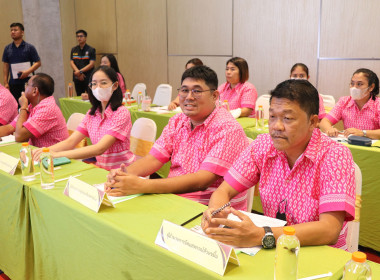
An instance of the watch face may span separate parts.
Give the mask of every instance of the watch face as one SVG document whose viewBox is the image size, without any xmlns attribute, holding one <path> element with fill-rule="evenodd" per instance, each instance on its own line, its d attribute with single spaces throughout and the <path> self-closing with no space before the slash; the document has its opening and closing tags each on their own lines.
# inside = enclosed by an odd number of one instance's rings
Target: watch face
<svg viewBox="0 0 380 280">
<path fill-rule="evenodd" d="M 269 249 L 276 247 L 275 246 L 275 237 L 272 235 L 265 235 L 265 237 L 263 239 L 263 247 Z"/>
</svg>

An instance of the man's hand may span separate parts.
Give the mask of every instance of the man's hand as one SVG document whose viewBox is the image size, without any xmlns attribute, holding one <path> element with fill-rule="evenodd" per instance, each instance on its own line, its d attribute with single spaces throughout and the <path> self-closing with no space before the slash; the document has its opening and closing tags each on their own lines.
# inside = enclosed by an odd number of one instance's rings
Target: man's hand
<svg viewBox="0 0 380 280">
<path fill-rule="evenodd" d="M 8 89 L 9 91 L 9 84 L 8 83 L 4 83 L 4 87 Z"/>
<path fill-rule="evenodd" d="M 129 174 L 126 171 L 125 165 L 122 165 L 120 169 L 113 170 L 109 173 L 107 177 L 107 181 L 105 184 L 105 190 L 109 195 L 114 196 L 122 196 L 141 193 L 142 192 L 142 188 L 146 180 L 142 179 L 135 175 Z"/>
<path fill-rule="evenodd" d="M 77 77 L 79 77 L 81 75 L 80 70 L 76 70 L 78 71 L 74 71 L 74 75 Z"/>
<path fill-rule="evenodd" d="M 331 128 L 330 129 L 326 131 L 326 134 L 330 137 L 337 137 L 339 133 L 338 129 L 337 129 L 333 127 Z"/>
<path fill-rule="evenodd" d="M 19 100 L 20 108 L 27 109 L 28 109 L 28 105 L 29 103 L 27 98 L 26 97 L 24 92 L 22 92 L 20 97 Z"/>
<path fill-rule="evenodd" d="M 355 128 L 349 128 L 344 131 L 344 136 L 347 137 L 352 134 L 353 135 L 360 136 L 364 136 L 364 135 L 363 131 Z"/>
<path fill-rule="evenodd" d="M 19 79 L 23 79 L 27 78 L 30 73 L 27 72 L 27 71 L 23 71 L 18 73 L 22 73 L 19 77 Z"/>
<path fill-rule="evenodd" d="M 232 208 L 226 210 L 226 212 L 230 212 L 237 216 L 241 220 L 240 222 L 236 221 L 229 220 L 225 218 L 212 218 L 211 221 L 212 224 L 218 224 L 226 227 L 209 227 L 205 229 L 205 232 L 209 237 L 221 242 L 227 244 L 240 247 L 251 247 L 261 245 L 261 240 L 264 234 L 264 230 L 254 224 L 248 216 Z"/>
</svg>

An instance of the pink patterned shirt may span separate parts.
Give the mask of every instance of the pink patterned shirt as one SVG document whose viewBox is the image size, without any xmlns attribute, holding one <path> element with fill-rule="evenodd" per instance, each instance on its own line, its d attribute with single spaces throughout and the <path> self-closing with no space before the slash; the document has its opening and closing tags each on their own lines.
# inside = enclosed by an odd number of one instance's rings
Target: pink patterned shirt
<svg viewBox="0 0 380 280">
<path fill-rule="evenodd" d="M 48 147 L 64 140 L 69 136 L 65 120 L 60 109 L 57 105 L 53 96 L 49 96 L 40 101 L 34 108 L 30 103 L 28 109 L 30 113 L 27 120 L 23 124 L 24 127 L 34 135 L 29 139 L 29 143 L 37 147 Z M 19 116 L 18 114 L 11 124 L 14 127 L 16 127 L 17 120 Z"/>
<path fill-rule="evenodd" d="M 7 88 L 0 84 L 0 125 L 5 125 L 10 123 L 18 114 L 18 106 L 17 102 L 13 96 Z"/>
<path fill-rule="evenodd" d="M 255 104 L 258 95 L 256 89 L 253 84 L 248 82 L 242 83 L 237 84 L 232 90 L 230 87 L 230 83 L 226 82 L 218 87 L 218 90 L 220 94 L 220 101 L 228 100 L 229 105 L 229 109 L 232 110 L 240 108 L 249 108 L 253 109 L 253 110 L 249 117 L 255 117 Z"/>
<path fill-rule="evenodd" d="M 345 96 L 340 98 L 337 104 L 333 108 L 325 117 L 333 124 L 337 123 L 340 120 L 342 120 L 344 125 L 344 129 L 350 128 L 354 128 L 362 130 L 373 130 L 380 129 L 380 98 L 376 97 L 376 100 L 369 99 L 362 109 L 360 110 L 351 96 Z"/>
<path fill-rule="evenodd" d="M 325 110 L 322 96 L 319 93 L 319 114 L 318 116 L 320 120 L 324 118 L 326 115 L 326 114 Z"/>
<path fill-rule="evenodd" d="M 199 170 L 205 170 L 211 172 L 220 176 L 224 176 L 242 151 L 248 146 L 248 140 L 241 126 L 232 116 L 228 111 L 223 108 L 218 107 L 210 114 L 203 124 L 196 126 L 192 131 L 191 127 L 190 118 L 183 114 L 178 114 L 170 118 L 168 125 L 165 127 L 160 137 L 155 143 L 150 152 L 156 158 L 161 162 L 165 163 L 171 160 L 171 167 L 168 177 L 174 177 L 196 172 Z M 207 205 L 212 194 L 221 183 L 224 177 L 221 177 L 205 190 L 190 193 L 180 194 L 179 195 L 198 202 Z M 246 210 L 247 207 L 246 192 L 244 192 L 231 201 L 236 209 Z"/>
<path fill-rule="evenodd" d="M 289 168 L 288 161 L 285 153 L 276 149 L 269 134 L 260 134 L 239 157 L 225 177 L 225 181 L 238 191 L 245 191 L 259 182 L 259 188 L 264 214 L 271 217 L 276 217 L 279 206 L 282 214 L 286 203 L 286 216 L 288 225 L 297 224 L 319 220 L 319 215 L 324 212 L 345 211 L 346 215 L 345 221 L 351 221 L 355 214 L 355 172 L 352 156 L 348 148 L 330 139 L 321 133 L 319 129 L 314 129 L 312 136 L 304 153 L 298 158 L 292 169 Z M 335 247 L 346 249 L 346 236 L 347 226 L 345 222 Z M 285 198 L 286 202 L 280 203 Z"/>
<path fill-rule="evenodd" d="M 113 145 L 106 150 L 102 155 L 96 156 L 98 166 L 107 170 L 115 169 L 120 167 L 121 163 L 128 165 L 135 161 L 135 155 L 130 150 L 130 135 L 132 124 L 130 114 L 127 108 L 121 106 L 114 112 L 109 105 L 105 110 L 103 120 L 99 109 L 97 109 L 94 115 L 90 115 L 88 111 L 82 122 L 77 129 L 79 132 L 90 138 L 92 143 L 95 144 L 99 142 L 105 135 L 110 135 L 116 138 L 116 140 Z"/>
</svg>

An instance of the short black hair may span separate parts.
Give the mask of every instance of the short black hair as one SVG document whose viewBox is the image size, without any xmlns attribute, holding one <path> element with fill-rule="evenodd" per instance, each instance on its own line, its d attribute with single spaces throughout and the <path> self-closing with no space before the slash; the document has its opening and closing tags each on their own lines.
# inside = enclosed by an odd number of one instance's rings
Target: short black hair
<svg viewBox="0 0 380 280">
<path fill-rule="evenodd" d="M 87 32 L 85 30 L 81 29 L 76 31 L 76 35 L 80 33 L 83 33 L 86 38 L 87 36 Z"/>
<path fill-rule="evenodd" d="M 35 74 L 32 80 L 32 85 L 33 87 L 37 87 L 41 95 L 43 95 L 47 97 L 52 96 L 54 92 L 54 86 L 55 84 L 53 78 L 47 74 L 43 73 L 39 73 Z"/>
<path fill-rule="evenodd" d="M 271 95 L 270 102 L 272 101 L 272 98 L 284 98 L 292 101 L 296 101 L 298 103 L 302 110 L 306 112 L 309 117 L 313 115 L 318 115 L 319 111 L 319 95 L 317 90 L 309 81 L 305 80 L 297 80 L 291 79 L 283 82 L 277 85 L 275 89 L 270 92 Z"/>
<path fill-rule="evenodd" d="M 307 66 L 305 64 L 301 63 L 297 63 L 293 65 L 290 71 L 290 76 L 294 70 L 298 67 L 301 67 L 304 72 L 306 73 L 307 77 L 309 77 L 309 70 Z"/>
<path fill-rule="evenodd" d="M 373 83 L 375 86 L 374 88 L 370 93 L 372 99 L 375 100 L 377 95 L 379 94 L 379 80 L 377 74 L 372 71 L 368 69 L 364 68 L 361 68 L 357 70 L 352 74 L 354 75 L 362 72 L 367 79 L 369 88 Z"/>
<path fill-rule="evenodd" d="M 194 58 L 190 59 L 186 64 L 185 66 L 186 68 L 188 64 L 193 64 L 195 66 L 203 65 L 203 62 L 198 58 Z"/>
<path fill-rule="evenodd" d="M 245 59 L 238 57 L 233 57 L 226 62 L 226 65 L 228 65 L 228 63 L 231 63 L 235 65 L 239 70 L 239 83 L 245 83 L 249 78 L 249 69 L 247 61 Z"/>
<path fill-rule="evenodd" d="M 216 72 L 207 66 L 203 65 L 198 65 L 200 66 L 195 66 L 188 69 L 183 73 L 181 80 L 181 85 L 186 78 L 191 78 L 197 80 L 203 80 L 210 89 L 216 90 L 218 86 L 218 80 Z"/>
<path fill-rule="evenodd" d="M 22 24 L 18 22 L 14 23 L 13 22 L 10 26 L 10 28 L 14 27 L 18 27 L 23 31 L 24 31 L 24 27 L 23 24 Z"/>
<path fill-rule="evenodd" d="M 120 86 L 118 86 L 116 90 L 113 93 L 106 107 L 111 106 L 112 111 L 116 111 L 122 104 L 123 95 Z M 96 72 L 101 71 L 112 81 L 112 83 L 118 82 L 117 74 L 113 68 L 106 66 L 100 66 L 93 70 L 91 77 L 90 78 L 90 82 L 92 81 L 92 77 Z M 101 102 L 95 98 L 92 92 L 92 88 L 89 88 L 89 92 L 88 93 L 90 102 L 92 105 L 92 109 L 91 107 L 89 115 L 94 115 L 98 107 L 101 113 L 102 109 Z"/>
</svg>

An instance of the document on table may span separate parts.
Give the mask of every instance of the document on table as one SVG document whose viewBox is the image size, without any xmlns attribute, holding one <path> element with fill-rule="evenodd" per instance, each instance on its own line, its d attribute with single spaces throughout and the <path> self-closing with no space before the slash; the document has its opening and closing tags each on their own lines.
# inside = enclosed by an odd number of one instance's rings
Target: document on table
<svg viewBox="0 0 380 280">
<path fill-rule="evenodd" d="M 157 114 L 174 113 L 181 113 L 182 111 L 180 107 L 178 107 L 175 109 L 171 111 L 168 110 L 168 106 L 162 106 L 160 107 L 152 107 L 151 106 L 150 111 L 156 112 Z"/>
<path fill-rule="evenodd" d="M 6 136 L 0 138 L 1 139 L 0 142 L 0 146 L 3 146 L 15 143 L 15 136 L 13 135 L 10 135 Z"/>
<path fill-rule="evenodd" d="M 116 204 L 124 201 L 129 200 L 142 195 L 143 194 L 133 194 L 135 195 L 121 196 L 113 196 L 107 195 L 109 200 L 111 200 L 113 204 Z M 104 183 L 100 184 L 96 184 L 92 186 L 94 186 L 100 190 L 104 191 Z"/>
<path fill-rule="evenodd" d="M 31 63 L 29 62 L 24 62 L 22 63 L 17 63 L 11 64 L 12 73 L 13 79 L 19 79 L 18 74 L 20 72 L 22 72 L 29 69 L 31 67 Z M 29 77 L 33 75 L 30 72 Z"/>
<path fill-rule="evenodd" d="M 244 211 L 239 211 L 241 212 L 249 217 L 256 226 L 261 227 L 265 226 L 274 227 L 280 227 L 285 225 L 286 221 L 281 220 L 274 218 L 269 217 L 262 215 L 255 214 Z M 240 251 L 246 254 L 253 256 L 258 252 L 261 250 L 262 246 L 258 246 L 246 248 L 236 247 L 237 246 L 232 246 L 235 250 Z M 198 225 L 190 229 L 198 233 L 205 235 L 200 225 Z M 228 219 L 235 221 L 240 221 L 240 219 L 235 215 L 231 213 L 230 215 L 229 213 Z"/>
</svg>

